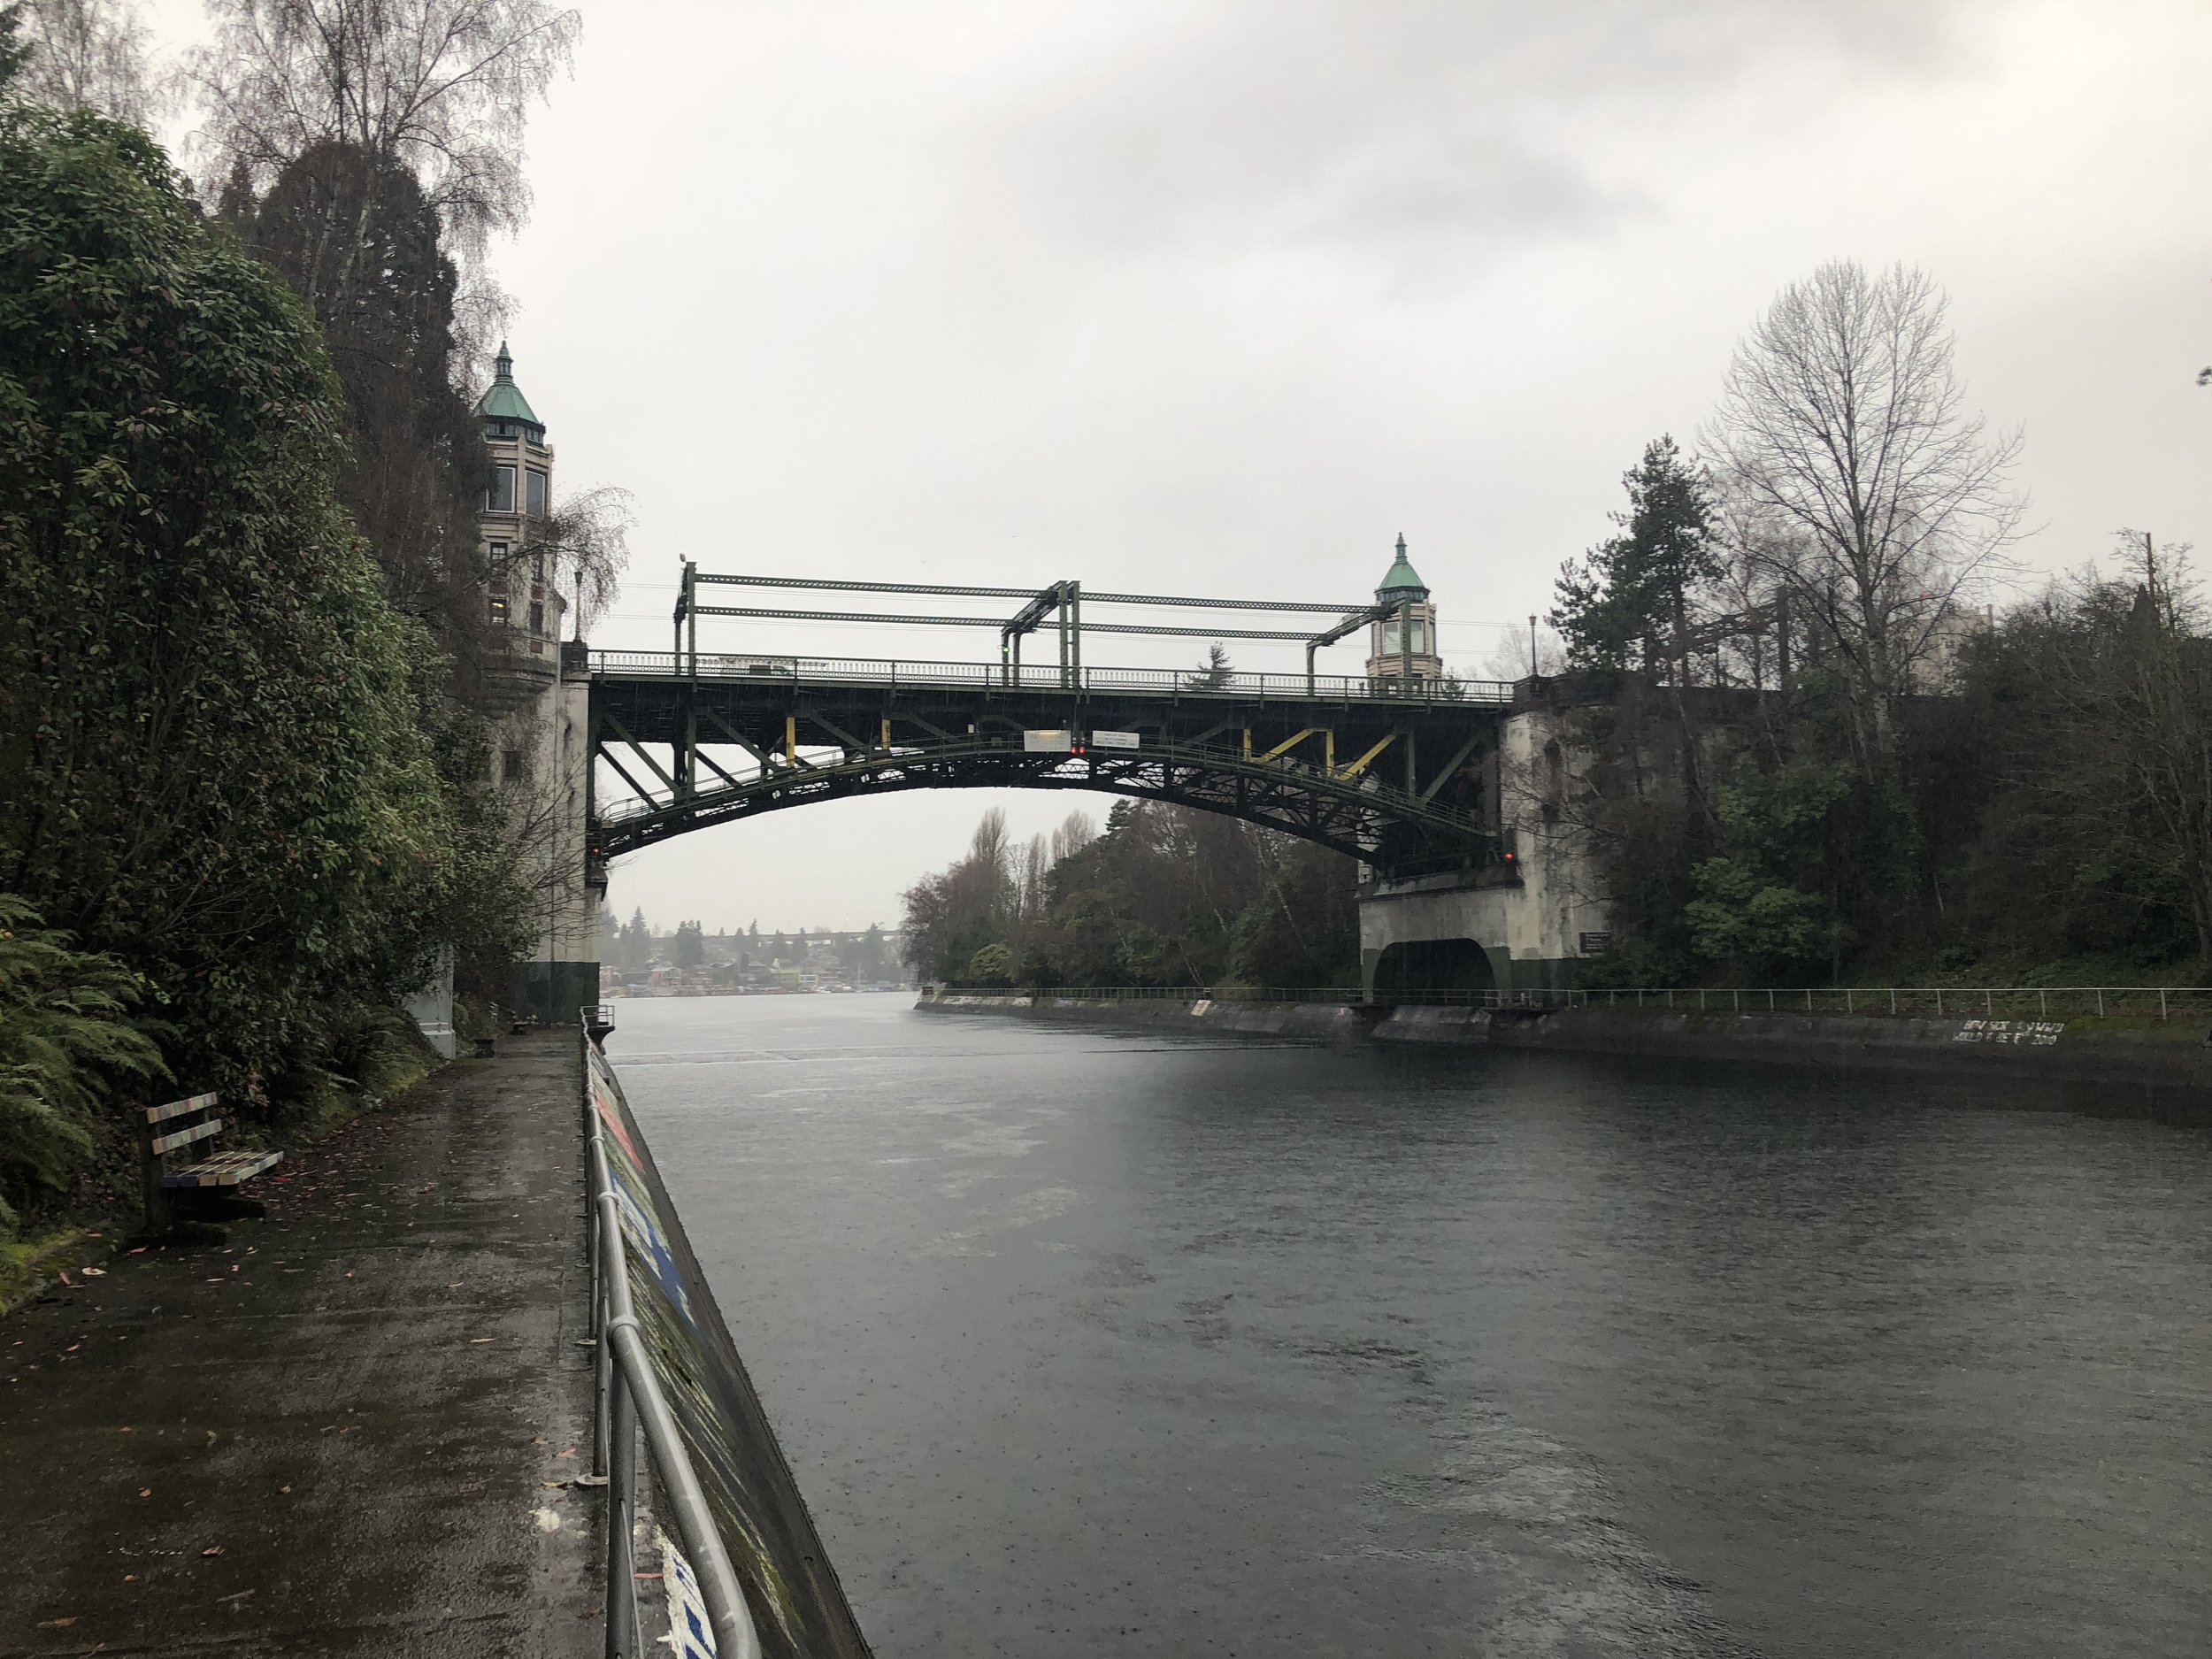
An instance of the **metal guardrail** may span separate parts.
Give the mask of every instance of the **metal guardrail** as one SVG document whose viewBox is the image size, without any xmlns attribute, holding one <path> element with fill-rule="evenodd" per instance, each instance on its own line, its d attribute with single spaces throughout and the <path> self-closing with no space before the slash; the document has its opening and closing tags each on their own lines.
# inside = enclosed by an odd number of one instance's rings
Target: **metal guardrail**
<svg viewBox="0 0 2212 1659">
<path fill-rule="evenodd" d="M 895 659 L 806 658 L 769 654 L 651 652 L 604 650 L 590 652 L 590 670 L 595 675 L 684 680 L 743 681 L 793 685 L 867 685 L 1061 692 L 1135 691 L 1197 696 L 1292 697 L 1425 704 L 1508 704 L 1513 701 L 1514 682 L 1489 680 L 1423 681 L 1409 694 L 1398 682 L 1353 676 L 1233 672 L 1216 677 L 1179 670 L 1029 664 Z"/>
<path fill-rule="evenodd" d="M 595 1473 L 606 1479 L 606 1659 L 643 1659 L 636 1617 L 634 1540 L 637 1432 L 642 1427 L 650 1463 L 710 1615 L 718 1659 L 758 1659 L 762 1651 L 753 1621 L 691 1459 L 664 1396 L 633 1308 L 618 1201 L 607 1168 L 588 1074 L 583 1093 L 591 1218 L 591 1326 L 596 1347 Z"/>
<path fill-rule="evenodd" d="M 935 987 L 947 995 L 1010 998 L 1248 1002 L 1334 1002 L 1531 1010 L 1629 1005 L 1694 1009 L 1701 1011 L 1834 1013 L 1905 1017 L 2036 1018 L 2095 1017 L 2171 1018 L 2212 1015 L 2212 987 L 2024 987 L 1647 988 L 1529 990 L 1380 990 L 1366 1000 L 1356 987 L 1036 987 L 945 986 Z"/>
<path fill-rule="evenodd" d="M 1615 989 L 1544 994 L 1572 998 L 1572 1006 L 1658 1003 L 1710 1011 L 1872 1014 L 1901 1017 L 2036 1018 L 2099 1017 L 2173 1018 L 2212 1013 L 2212 987 L 1853 987 L 1772 989 Z"/>
</svg>

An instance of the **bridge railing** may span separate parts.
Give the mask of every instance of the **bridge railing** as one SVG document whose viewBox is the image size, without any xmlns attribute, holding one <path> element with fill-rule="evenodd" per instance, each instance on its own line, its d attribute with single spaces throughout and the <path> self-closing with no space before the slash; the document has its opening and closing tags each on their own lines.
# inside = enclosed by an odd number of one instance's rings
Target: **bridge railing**
<svg viewBox="0 0 2212 1659">
<path fill-rule="evenodd" d="M 1532 990 L 1378 989 L 1371 999 L 1374 1005 L 1445 1006 L 1498 1010 L 1632 1006 L 1718 1013 L 1766 1013 L 1994 1019 L 2031 1023 L 2085 1018 L 2173 1018 L 2212 1016 L 2212 987 L 2000 987 L 1671 988 L 1667 987 Z M 1358 1003 L 1363 1000 L 1357 987 L 1032 987 L 947 986 L 940 988 L 948 995 L 1048 1000 Z"/>
<path fill-rule="evenodd" d="M 1355 676 L 1233 672 L 1195 673 L 1189 671 L 1085 665 L 1076 670 L 1054 664 L 791 657 L 772 654 L 654 652 L 607 650 L 590 653 L 591 672 L 611 677 L 818 685 L 1016 689 L 1041 692 L 1134 692 L 1201 696 L 1317 698 L 1431 704 L 1470 703 L 1502 706 L 1513 701 L 1512 681 L 1448 680 L 1422 683 L 1410 694 L 1395 682 Z"/>
</svg>

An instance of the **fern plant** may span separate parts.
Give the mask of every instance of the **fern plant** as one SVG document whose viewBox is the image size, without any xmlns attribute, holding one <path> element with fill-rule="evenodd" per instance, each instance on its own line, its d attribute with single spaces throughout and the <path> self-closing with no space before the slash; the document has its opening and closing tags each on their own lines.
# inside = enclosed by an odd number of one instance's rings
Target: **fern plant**
<svg viewBox="0 0 2212 1659">
<path fill-rule="evenodd" d="M 38 913 L 21 897 L 0 892 L 0 1226 L 12 1225 L 16 1214 L 6 1200 L 35 1185 L 60 1189 L 93 1148 L 96 1112 L 112 1089 L 127 1079 L 151 1080 L 168 1075 L 157 1046 L 127 1016 L 144 993 L 143 981 L 114 956 L 74 949 L 70 934 L 45 928 Z"/>
</svg>

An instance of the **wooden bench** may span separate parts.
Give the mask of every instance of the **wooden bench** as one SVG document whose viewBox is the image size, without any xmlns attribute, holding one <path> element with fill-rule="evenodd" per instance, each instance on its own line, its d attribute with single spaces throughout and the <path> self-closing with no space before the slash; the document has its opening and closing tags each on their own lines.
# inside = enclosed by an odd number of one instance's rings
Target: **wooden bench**
<svg viewBox="0 0 2212 1659">
<path fill-rule="evenodd" d="M 281 1151 L 232 1150 L 214 1153 L 190 1164 L 173 1164 L 174 1156 L 183 1149 L 211 1140 L 224 1131 L 225 1120 L 215 1113 L 219 1095 L 210 1092 L 145 1110 L 140 1133 L 147 1225 L 150 1233 L 167 1232 L 175 1221 L 173 1194 L 181 1192 L 234 1198 L 236 1187 L 282 1161 Z"/>
</svg>

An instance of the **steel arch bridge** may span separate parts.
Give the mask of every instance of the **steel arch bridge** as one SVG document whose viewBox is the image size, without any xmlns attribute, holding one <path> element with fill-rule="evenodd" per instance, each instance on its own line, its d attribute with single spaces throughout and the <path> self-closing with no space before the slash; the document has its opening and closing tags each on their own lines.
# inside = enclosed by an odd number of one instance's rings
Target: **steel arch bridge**
<svg viewBox="0 0 2212 1659">
<path fill-rule="evenodd" d="M 1515 687 L 1502 682 L 1317 675 L 1313 652 L 1394 609 L 1250 602 L 1233 608 L 1340 613 L 1322 633 L 1083 621 L 1079 586 L 1059 582 L 1041 591 L 705 576 L 688 565 L 671 652 L 589 652 L 588 880 L 602 886 L 608 860 L 700 828 L 825 801 L 938 787 L 1075 788 L 1166 802 L 1239 818 L 1363 859 L 1386 878 L 1480 867 L 1502 859 L 1497 749 Z M 700 653 L 695 634 L 701 615 L 988 626 L 1001 630 L 999 661 L 973 663 Z M 1300 675 L 1099 668 L 1081 662 L 1082 634 L 1095 631 L 1304 641 L 1309 671 Z M 1015 618 L 913 617 L 702 605 L 699 585 L 718 581 L 879 592 L 1008 595 L 1028 601 Z M 1057 611 L 1058 662 L 1023 665 L 1020 639 L 1051 625 Z M 1091 594 L 1091 603 L 1230 606 L 1232 603 Z"/>
<path fill-rule="evenodd" d="M 598 863 L 693 830 L 819 802 L 917 788 L 1006 787 L 1101 790 L 1221 813 L 1329 847 L 1395 875 L 1487 864 L 1499 856 L 1494 755 L 1503 703 L 1440 696 L 1433 700 L 1239 687 L 1010 687 L 932 674 L 918 665 L 846 662 L 765 672 L 741 667 L 695 675 L 675 656 L 598 652 L 592 658 L 589 717 L 593 756 L 629 788 L 627 797 L 592 802 L 590 852 Z"/>
</svg>

